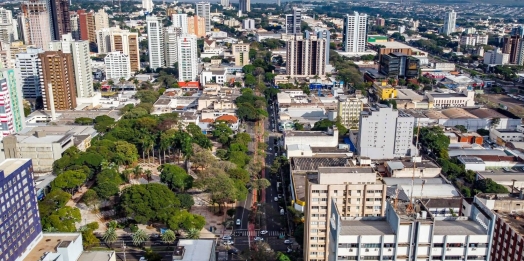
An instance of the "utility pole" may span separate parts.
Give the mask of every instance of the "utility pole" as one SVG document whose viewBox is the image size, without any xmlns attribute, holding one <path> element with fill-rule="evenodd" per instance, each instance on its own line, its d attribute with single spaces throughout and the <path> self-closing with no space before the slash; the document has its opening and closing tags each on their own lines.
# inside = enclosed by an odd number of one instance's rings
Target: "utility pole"
<svg viewBox="0 0 524 261">
<path fill-rule="evenodd" d="M 126 255 L 125 251 L 126 247 L 125 242 L 126 241 L 122 240 L 123 242 L 123 247 L 124 257 L 124 261 L 126 261 Z"/>
</svg>

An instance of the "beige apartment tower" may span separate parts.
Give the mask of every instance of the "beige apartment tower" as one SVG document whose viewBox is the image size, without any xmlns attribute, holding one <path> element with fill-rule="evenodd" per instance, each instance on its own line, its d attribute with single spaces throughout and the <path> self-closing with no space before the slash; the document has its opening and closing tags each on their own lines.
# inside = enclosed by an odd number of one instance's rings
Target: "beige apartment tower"
<svg viewBox="0 0 524 261">
<path fill-rule="evenodd" d="M 205 18 L 195 15 L 191 17 L 186 18 L 188 19 L 187 23 L 188 29 L 188 34 L 193 34 L 197 36 L 198 38 L 207 36 L 206 35 L 206 25 Z"/>
<path fill-rule="evenodd" d="M 129 55 L 131 66 L 131 71 L 135 72 L 140 70 L 140 61 L 139 46 L 138 33 L 131 32 L 128 30 L 123 30 L 117 27 L 113 27 L 111 28 L 106 28 L 97 31 L 97 37 L 98 53 L 102 54 L 112 52 L 121 52 L 124 54 Z"/>
<path fill-rule="evenodd" d="M 360 115 L 363 110 L 363 101 L 356 97 L 352 97 L 344 95 L 339 96 L 338 111 L 337 115 L 340 119 L 341 124 L 345 126 L 348 129 L 355 130 L 359 128 L 359 123 Z"/>
<path fill-rule="evenodd" d="M 332 237 L 329 232 L 330 219 L 332 211 L 330 202 L 334 201 L 338 209 L 340 210 L 343 217 L 375 217 L 383 216 L 385 209 L 383 203 L 385 200 L 387 187 L 378 178 L 374 170 L 369 166 L 358 166 L 351 164 L 345 164 L 344 166 L 338 167 L 317 167 L 318 173 L 296 171 L 293 173 L 294 191 L 297 195 L 297 198 L 304 200 L 303 205 L 305 221 L 304 224 L 304 261 L 322 261 L 327 260 L 329 247 Z M 302 192 L 305 198 L 300 196 Z M 314 161 L 318 159 L 310 159 Z"/>
<path fill-rule="evenodd" d="M 55 110 L 72 110 L 76 108 L 76 88 L 73 62 L 72 55 L 68 53 L 64 53 L 61 51 L 46 51 L 38 55 L 41 61 L 42 67 L 42 76 L 40 81 L 42 88 L 42 95 L 44 103 L 44 109 L 47 110 L 51 109 L 51 101 L 48 84 L 50 83 L 52 87 L 52 92 Z"/>
</svg>

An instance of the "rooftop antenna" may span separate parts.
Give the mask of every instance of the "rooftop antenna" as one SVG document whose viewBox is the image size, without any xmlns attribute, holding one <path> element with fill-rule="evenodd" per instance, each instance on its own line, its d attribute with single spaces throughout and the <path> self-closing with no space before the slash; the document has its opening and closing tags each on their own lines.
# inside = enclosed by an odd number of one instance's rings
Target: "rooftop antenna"
<svg viewBox="0 0 524 261">
<path fill-rule="evenodd" d="M 412 213 L 414 209 L 413 202 L 413 194 L 414 184 L 415 174 L 416 164 L 416 160 L 413 160 L 413 168 L 411 184 L 411 188 L 409 200 L 409 203 L 407 207 L 407 211 L 408 213 Z M 419 123 L 420 119 L 418 119 L 417 122 L 417 134 L 416 138 L 415 149 L 417 150 L 416 157 L 418 154 L 418 145 L 419 139 L 420 127 Z"/>
</svg>

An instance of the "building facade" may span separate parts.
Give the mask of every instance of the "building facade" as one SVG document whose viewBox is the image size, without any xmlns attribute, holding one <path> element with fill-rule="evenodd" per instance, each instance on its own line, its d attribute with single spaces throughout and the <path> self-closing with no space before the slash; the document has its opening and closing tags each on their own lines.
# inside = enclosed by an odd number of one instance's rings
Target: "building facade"
<svg viewBox="0 0 524 261">
<path fill-rule="evenodd" d="M 20 69 L 0 69 L 0 80 L 2 87 L 2 91 L 0 92 L 0 96 L 3 96 L 3 104 L 0 104 L 0 121 L 2 134 L 6 135 L 6 133 L 11 134 L 21 131 L 25 125 L 25 117 L 24 113 L 22 87 L 19 80 L 17 71 Z M 7 90 L 4 87 L 4 79 Z M 4 124 L 5 121 L 8 124 Z"/>
<path fill-rule="evenodd" d="M 116 51 L 118 52 L 110 52 L 105 56 L 104 61 L 106 68 L 106 78 L 109 79 L 117 80 L 117 81 L 121 78 L 127 79 L 131 78 L 131 69 L 129 55 Z"/>
<path fill-rule="evenodd" d="M 505 53 L 504 53 L 498 48 L 494 48 L 496 49 L 485 52 L 483 57 L 484 59 L 484 64 L 499 65 L 504 65 L 509 63 L 509 54 Z"/>
<path fill-rule="evenodd" d="M 33 168 L 31 159 L 8 159 L 0 162 L 0 202 L 2 206 L 0 209 L 0 238 L 2 238 L 2 244 L 0 244 L 0 260 L 11 261 L 19 261 L 24 260 L 29 253 L 31 249 L 42 237 L 42 228 L 40 220 L 37 199 L 35 192 L 35 184 L 33 176 Z"/>
<path fill-rule="evenodd" d="M 340 119 L 341 124 L 345 126 L 348 129 L 359 129 L 359 123 L 360 115 L 363 109 L 363 102 L 359 98 L 353 97 L 343 96 L 339 96 L 338 111 L 337 115 Z"/>
<path fill-rule="evenodd" d="M 139 71 L 141 67 L 140 64 L 140 57 L 139 46 L 138 33 L 127 30 L 123 30 L 117 27 L 113 27 L 111 28 L 107 28 L 97 31 L 97 35 L 98 53 L 121 52 L 129 56 L 130 61 L 131 65 L 131 71 L 134 72 Z"/>
<path fill-rule="evenodd" d="M 196 4 L 196 15 L 205 19 L 205 33 L 211 32 L 212 27 L 211 24 L 210 7 L 210 3 L 208 2 L 199 2 L 197 3 Z"/>
<path fill-rule="evenodd" d="M 163 44 L 164 44 L 163 35 L 163 31 L 161 18 L 157 17 L 153 15 L 154 16 L 147 16 L 146 20 L 148 33 L 148 43 L 149 61 L 149 65 L 152 70 L 156 70 L 158 68 L 165 67 Z"/>
<path fill-rule="evenodd" d="M 442 29 L 442 33 L 445 35 L 449 35 L 454 32 L 455 32 L 456 20 L 457 13 L 453 10 L 450 11 L 452 12 L 447 13 L 445 18 L 444 21 L 444 25 Z"/>
<path fill-rule="evenodd" d="M 45 110 L 50 110 L 52 105 L 56 110 L 72 110 L 76 108 L 76 89 L 73 60 L 71 53 L 64 53 L 61 51 L 46 51 L 38 55 L 41 61 L 42 67 L 42 75 L 40 80 L 42 88 L 42 96 Z"/>
<path fill-rule="evenodd" d="M 32 0 L 27 2 L 22 3 L 20 18 L 22 22 L 21 26 L 24 42 L 27 45 L 32 45 L 38 48 L 42 48 L 43 49 L 47 48 L 47 44 L 52 40 L 51 33 L 51 28 L 49 11 L 48 7 L 45 2 L 36 0 Z"/>
<path fill-rule="evenodd" d="M 78 15 L 79 23 L 80 39 L 89 41 L 90 45 L 92 43 L 96 43 L 96 39 L 95 20 L 94 13 L 93 11 L 87 12 L 85 12 L 87 11 L 82 9 L 77 11 Z"/>
<path fill-rule="evenodd" d="M 185 34 L 189 33 L 188 32 L 188 18 L 187 14 L 183 13 L 175 13 L 177 14 L 172 14 L 172 22 L 174 27 L 178 27 L 181 28 L 181 32 Z"/>
<path fill-rule="evenodd" d="M 250 2 L 250 0 L 239 0 L 239 11 L 240 11 L 244 14 L 246 14 L 251 11 Z"/>
<path fill-rule="evenodd" d="M 174 67 L 175 63 L 179 62 L 178 61 L 178 45 L 177 47 L 179 35 L 182 35 L 182 28 L 180 27 L 171 26 L 169 27 L 164 28 L 164 51 L 165 63 L 167 67 Z"/>
<path fill-rule="evenodd" d="M 70 19 L 69 12 L 69 0 L 48 0 L 50 15 L 51 30 L 52 40 L 60 40 L 63 34 L 71 33 Z"/>
<path fill-rule="evenodd" d="M 99 30 L 101 30 L 105 28 L 109 28 L 109 20 L 108 15 L 103 8 L 99 10 L 94 14 L 95 28 L 95 32 Z"/>
<path fill-rule="evenodd" d="M 2 7 L 0 9 L 0 42 L 2 42 L 6 44 L 8 44 L 15 40 L 15 35 L 16 29 L 13 25 L 13 19 L 11 10 L 8 10 Z"/>
<path fill-rule="evenodd" d="M 193 34 L 200 38 L 206 36 L 206 20 L 205 18 L 195 15 L 187 18 L 188 30 L 188 34 Z"/>
<path fill-rule="evenodd" d="M 367 34 L 367 14 L 359 14 L 358 12 L 354 12 L 353 15 L 346 14 L 344 17 L 343 38 L 343 47 L 345 52 L 364 52 L 366 48 Z"/>
<path fill-rule="evenodd" d="M 390 159 L 415 155 L 415 150 L 412 141 L 414 125 L 415 120 L 412 116 L 382 104 L 378 104 L 369 110 L 364 110 L 361 114 L 359 122 L 359 132 L 357 144 L 357 149 L 360 155 L 366 157 L 373 159 Z"/>
<path fill-rule="evenodd" d="M 400 53 L 391 53 L 389 54 L 380 56 L 380 63 L 379 72 L 384 75 L 388 77 L 399 78 L 419 78 L 420 60 L 414 57 L 408 56 L 404 54 Z"/>
<path fill-rule="evenodd" d="M 252 30 L 256 29 L 255 26 L 255 20 L 251 19 L 245 19 L 242 23 L 242 29 L 247 30 Z"/>
<path fill-rule="evenodd" d="M 142 0 L 142 7 L 146 12 L 151 13 L 153 11 L 154 5 L 152 0 Z"/>
<path fill-rule="evenodd" d="M 329 58 L 330 44 L 331 34 L 329 30 L 320 30 L 318 31 L 317 32 L 317 38 L 320 39 L 325 39 L 325 53 L 325 64 L 328 65 L 329 65 Z"/>
<path fill-rule="evenodd" d="M 190 81 L 196 81 L 198 76 L 198 62 L 197 43 L 197 39 L 195 35 L 186 34 L 188 35 L 181 35 L 178 39 L 178 62 L 179 78 L 179 82 Z"/>
<path fill-rule="evenodd" d="M 299 9 L 294 9 L 292 14 L 286 14 L 285 19 L 286 24 L 285 25 L 286 34 L 300 34 L 301 32 L 301 10 Z"/>
<path fill-rule="evenodd" d="M 518 60 L 520 55 L 522 51 L 522 43 L 523 41 L 522 36 L 518 35 L 508 37 L 504 37 L 503 42 L 502 53 L 510 54 L 509 55 L 509 63 L 512 64 L 518 64 Z"/>
<path fill-rule="evenodd" d="M 296 35 L 294 40 L 287 41 L 287 52 L 286 73 L 289 75 L 298 75 L 323 76 L 325 73 L 325 51 L 326 39 L 317 39 L 316 35 L 308 39 L 303 39 L 302 36 Z"/>
<path fill-rule="evenodd" d="M 60 50 L 64 53 L 72 54 L 76 89 L 76 94 L 78 98 L 89 98 L 94 96 L 93 79 L 88 41 L 74 41 L 70 33 L 63 35 L 60 41 L 54 41 L 50 43 L 49 51 L 58 51 Z"/>
<path fill-rule="evenodd" d="M 42 87 L 41 83 L 42 71 L 42 66 L 39 54 L 44 52 L 44 49 L 34 48 L 27 48 L 27 52 L 23 53 L 16 54 L 16 58 L 15 67 L 19 68 L 20 72 L 19 72 L 21 83 L 20 82 L 24 99 L 37 99 L 38 97 L 42 97 Z"/>
</svg>

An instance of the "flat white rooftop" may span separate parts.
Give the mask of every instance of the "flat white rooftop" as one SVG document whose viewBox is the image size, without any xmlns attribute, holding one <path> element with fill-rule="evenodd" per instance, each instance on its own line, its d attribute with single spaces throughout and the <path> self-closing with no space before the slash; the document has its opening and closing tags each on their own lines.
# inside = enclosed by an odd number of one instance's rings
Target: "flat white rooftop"
<svg viewBox="0 0 524 261">
<path fill-rule="evenodd" d="M 348 221 L 341 221 L 341 228 L 340 235 L 393 235 L 395 234 L 391 228 L 388 222 L 384 220 L 370 221 L 362 221 L 350 220 Z"/>
<path fill-rule="evenodd" d="M 4 173 L 4 177 L 6 177 L 13 173 L 13 172 L 19 168 L 29 160 L 30 159 L 7 159 L 1 162 L 0 163 L 0 171 L 1 169 Z"/>
<path fill-rule="evenodd" d="M 435 221 L 434 232 L 435 235 L 487 235 L 487 233 L 480 225 L 473 221 L 469 220 L 462 221 L 456 220 L 451 221 Z"/>
<path fill-rule="evenodd" d="M 195 240 L 184 239 L 179 241 L 178 246 L 184 246 L 185 250 L 183 258 L 180 260 L 185 261 L 209 261 L 213 250 L 213 246 L 214 242 L 213 240 L 207 240 L 203 239 Z"/>
</svg>

